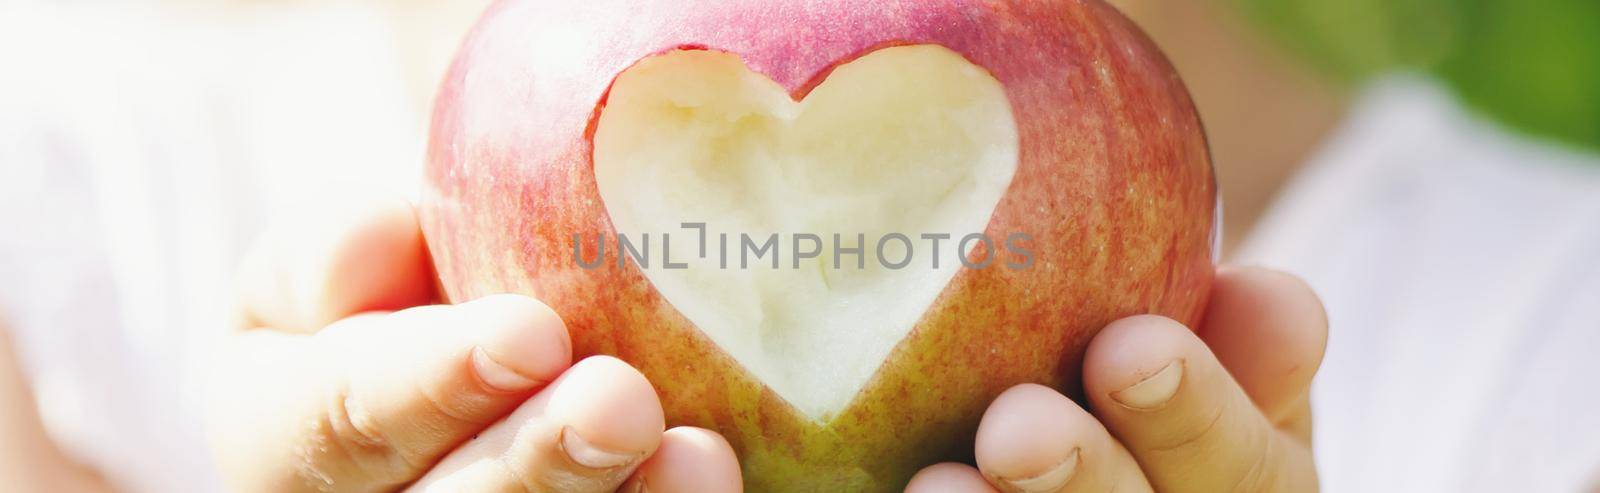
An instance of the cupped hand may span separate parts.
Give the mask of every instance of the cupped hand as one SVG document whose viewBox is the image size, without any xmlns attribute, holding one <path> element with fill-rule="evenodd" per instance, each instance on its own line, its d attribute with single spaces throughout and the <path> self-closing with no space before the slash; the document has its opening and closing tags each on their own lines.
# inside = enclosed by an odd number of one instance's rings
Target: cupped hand
<svg viewBox="0 0 1600 493">
<path fill-rule="evenodd" d="M 976 468 L 962 464 L 940 464 L 921 471 L 906 489 L 907 493 L 976 492 L 1076 493 L 1081 492 L 1313 492 L 1319 487 L 1310 449 L 1309 385 L 1324 355 L 1328 324 L 1320 301 L 1304 283 L 1290 275 L 1257 268 L 1225 268 L 1218 271 L 1206 317 L 1196 332 L 1162 316 L 1137 316 L 1112 323 L 1090 343 L 1082 365 L 1087 408 L 1047 387 L 1019 384 L 998 397 L 983 416 L 975 441 Z"/>
<path fill-rule="evenodd" d="M 694 428 L 665 429 L 662 409 L 653 388 L 637 370 L 614 358 L 594 357 L 574 363 L 569 335 L 558 314 L 533 299 L 511 295 L 492 296 L 452 306 L 438 305 L 433 271 L 412 206 L 402 201 L 368 201 L 322 209 L 272 230 L 254 250 L 241 276 L 240 330 L 229 335 L 217 356 L 210 384 L 207 423 L 218 464 L 231 488 L 241 492 L 354 491 L 519 491 L 576 493 L 626 491 L 713 493 L 741 491 L 740 472 L 731 447 L 716 433 Z"/>
</svg>

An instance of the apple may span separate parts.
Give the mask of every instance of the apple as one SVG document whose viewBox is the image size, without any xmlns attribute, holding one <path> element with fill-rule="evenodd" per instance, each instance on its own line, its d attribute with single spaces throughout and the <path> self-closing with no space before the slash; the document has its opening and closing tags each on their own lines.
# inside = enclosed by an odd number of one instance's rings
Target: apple
<svg viewBox="0 0 1600 493">
<path fill-rule="evenodd" d="M 969 455 L 971 435 L 989 400 L 1013 384 L 1038 381 L 1077 395 L 1082 349 L 1099 328 L 1119 317 L 1150 312 L 1196 323 L 1208 293 L 1218 228 L 1216 194 L 1205 136 L 1185 87 L 1156 47 L 1120 13 L 1098 1 L 883 0 L 843 1 L 589 0 L 577 3 L 503 0 L 491 7 L 465 41 L 437 96 L 420 215 L 444 292 L 452 301 L 511 291 L 542 299 L 565 317 L 579 355 L 610 354 L 634 364 L 656 385 L 671 424 L 717 429 L 737 448 L 751 491 L 897 491 L 920 466 Z"/>
</svg>

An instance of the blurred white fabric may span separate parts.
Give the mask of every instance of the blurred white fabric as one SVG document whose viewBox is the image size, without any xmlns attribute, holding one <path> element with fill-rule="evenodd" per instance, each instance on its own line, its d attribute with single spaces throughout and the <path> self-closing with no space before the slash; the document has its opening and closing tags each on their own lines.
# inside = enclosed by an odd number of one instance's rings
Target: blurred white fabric
<svg viewBox="0 0 1600 493">
<path fill-rule="evenodd" d="M 264 220 L 320 194 L 352 186 L 414 195 L 423 152 L 424 112 L 405 92 L 389 25 L 376 12 L 358 7 L 275 7 L 228 17 L 142 8 L 140 3 L 0 9 L 0 313 L 17 329 L 16 343 L 50 432 L 71 452 L 131 491 L 199 492 L 217 489 L 200 428 L 198 408 L 208 341 L 228 327 L 235 265 Z"/>
<path fill-rule="evenodd" d="M 132 492 L 209 491 L 217 488 L 200 429 L 198 396 L 209 340 L 227 328 L 233 268 L 265 218 L 350 184 L 411 194 L 420 170 L 426 110 L 407 96 L 389 25 L 374 12 L 355 6 L 282 7 L 227 19 L 98 5 L 0 9 L 0 310 L 9 319 L 51 433 L 74 454 Z M 1441 91 L 1422 79 L 1394 78 L 1375 84 L 1251 240 L 1239 258 L 1300 273 L 1323 295 L 1334 327 L 1327 362 L 1314 390 L 1318 451 L 1327 492 L 1577 491 L 1600 465 L 1600 357 L 1600 162 L 1506 135 L 1465 115 Z"/>
<path fill-rule="evenodd" d="M 1281 268 L 1303 276 L 1324 299 L 1332 329 L 1325 363 L 1313 386 L 1316 452 L 1326 492 L 1592 492 L 1600 470 L 1600 280 L 1600 159 L 1513 137 L 1464 113 L 1440 88 L 1420 79 L 1396 76 L 1370 86 L 1346 120 L 1290 186 L 1244 247 L 1237 260 Z"/>
</svg>

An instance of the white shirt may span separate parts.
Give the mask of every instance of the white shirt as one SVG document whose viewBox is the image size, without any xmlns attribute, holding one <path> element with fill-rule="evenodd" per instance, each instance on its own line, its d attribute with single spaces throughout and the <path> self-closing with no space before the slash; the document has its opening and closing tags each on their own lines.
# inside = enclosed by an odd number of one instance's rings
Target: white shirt
<svg viewBox="0 0 1600 493">
<path fill-rule="evenodd" d="M 0 205 L 0 310 L 9 320 L 50 432 L 66 449 L 130 491 L 205 491 L 218 489 L 200 427 L 199 395 L 208 345 L 227 326 L 233 269 L 266 218 L 341 183 L 362 183 L 410 194 L 419 175 L 427 110 L 406 96 L 390 28 L 375 12 L 355 7 L 308 7 L 292 12 L 225 20 L 96 5 L 0 11 Z M 1571 491 L 1593 476 L 1600 457 L 1600 400 L 1590 379 L 1600 371 L 1600 167 L 1595 160 L 1508 136 L 1472 120 L 1425 80 L 1397 79 L 1375 85 L 1240 256 L 1305 275 L 1327 302 L 1333 326 L 1327 363 L 1315 387 L 1317 450 L 1328 492 Z"/>
<path fill-rule="evenodd" d="M 94 466 L 127 491 L 198 492 L 219 490 L 200 423 L 207 348 L 230 326 L 234 268 L 266 220 L 319 194 L 353 186 L 414 195 L 419 181 L 426 125 L 425 110 L 408 94 L 391 27 L 379 10 L 354 6 L 273 6 L 228 17 L 131 3 L 0 8 L 0 313 L 14 330 L 18 357 L 31 381 L 48 431 L 72 456 Z"/>
<path fill-rule="evenodd" d="M 1588 491 L 1600 477 L 1600 277 L 1600 158 L 1513 136 L 1466 113 L 1441 89 L 1420 78 L 1396 77 L 1372 85 L 1305 170 L 1282 192 L 1280 201 L 1247 242 L 1237 260 L 1279 268 L 1302 275 L 1325 301 L 1331 326 L 1327 358 L 1313 386 L 1315 449 L 1326 492 L 1429 492 Z"/>
</svg>

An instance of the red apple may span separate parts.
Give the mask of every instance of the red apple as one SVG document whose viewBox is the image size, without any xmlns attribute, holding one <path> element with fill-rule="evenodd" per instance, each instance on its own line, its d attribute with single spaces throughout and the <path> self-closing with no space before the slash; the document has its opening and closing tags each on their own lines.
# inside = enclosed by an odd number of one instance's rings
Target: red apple
<svg viewBox="0 0 1600 493">
<path fill-rule="evenodd" d="M 893 491 L 922 465 L 967 455 L 973 429 L 990 399 L 1015 383 L 1038 382 L 1076 393 L 1082 350 L 1098 329 L 1121 316 L 1157 312 L 1192 324 L 1200 315 L 1212 274 L 1216 198 L 1205 136 L 1182 82 L 1151 42 L 1113 8 L 1095 0 L 673 1 L 599 0 L 563 2 L 503 0 L 492 7 L 465 42 L 437 98 L 421 214 L 443 287 L 451 301 L 511 291 L 542 299 L 565 317 L 580 355 L 611 354 L 633 364 L 653 380 L 671 423 L 721 431 L 738 449 L 751 491 Z"/>
</svg>

